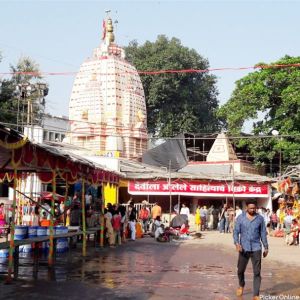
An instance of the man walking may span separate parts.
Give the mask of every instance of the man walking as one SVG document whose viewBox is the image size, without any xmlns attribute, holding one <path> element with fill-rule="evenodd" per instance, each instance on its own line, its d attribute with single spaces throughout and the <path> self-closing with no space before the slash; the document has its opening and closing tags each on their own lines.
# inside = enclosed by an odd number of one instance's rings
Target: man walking
<svg viewBox="0 0 300 300">
<path fill-rule="evenodd" d="M 239 282 L 239 287 L 236 292 L 236 296 L 242 296 L 245 284 L 245 275 L 244 275 L 249 259 L 251 258 L 253 269 L 253 274 L 254 278 L 253 283 L 253 300 L 257 300 L 260 299 L 259 294 L 261 282 L 261 261 L 262 251 L 261 242 L 264 248 L 263 257 L 266 257 L 268 253 L 268 246 L 266 229 L 264 219 L 263 217 L 256 213 L 256 205 L 254 201 L 252 201 L 247 204 L 247 210 L 244 212 L 237 218 L 233 236 L 236 249 L 239 253 L 238 262 L 238 271 L 237 271 Z"/>
</svg>

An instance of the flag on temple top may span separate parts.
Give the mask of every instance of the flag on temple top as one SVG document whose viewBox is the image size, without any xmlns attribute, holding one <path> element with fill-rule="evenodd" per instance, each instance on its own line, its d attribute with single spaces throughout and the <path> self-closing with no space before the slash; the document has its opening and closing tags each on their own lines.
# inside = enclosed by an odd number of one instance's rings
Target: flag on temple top
<svg viewBox="0 0 300 300">
<path fill-rule="evenodd" d="M 105 20 L 103 20 L 102 27 L 102 40 L 104 40 L 106 36 L 106 24 Z"/>
</svg>

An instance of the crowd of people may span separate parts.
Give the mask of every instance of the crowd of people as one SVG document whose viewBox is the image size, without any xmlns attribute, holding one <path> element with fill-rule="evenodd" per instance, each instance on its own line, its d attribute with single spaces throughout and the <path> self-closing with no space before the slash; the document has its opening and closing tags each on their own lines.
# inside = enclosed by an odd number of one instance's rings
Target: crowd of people
<svg viewBox="0 0 300 300">
<path fill-rule="evenodd" d="M 127 240 L 131 241 L 135 241 L 137 237 L 141 237 L 145 233 L 149 232 L 149 225 L 155 222 L 160 222 L 160 218 L 162 213 L 161 208 L 157 203 L 151 209 L 148 204 L 143 204 L 139 211 L 136 208 L 133 201 L 130 201 L 128 205 L 113 205 L 108 203 L 104 211 L 105 229 L 105 236 L 110 247 L 114 247 L 117 245 L 119 245 Z"/>
<path fill-rule="evenodd" d="M 138 211 L 132 200 L 128 205 L 114 205 L 108 204 L 105 209 L 104 216 L 107 241 L 110 246 L 118 245 L 128 237 L 130 241 L 135 241 L 137 232 L 139 234 L 149 232 L 149 228 L 159 228 L 162 224 L 162 208 L 156 203 L 152 206 L 144 200 Z M 281 204 L 277 210 L 272 211 L 263 207 L 258 207 L 257 211 L 264 219 L 268 234 L 276 236 L 285 237 L 285 241 L 287 245 L 299 245 L 300 219 L 300 215 L 295 208 Z M 211 205 L 208 209 L 205 205 L 197 205 L 194 216 L 196 231 L 217 230 L 221 233 L 233 233 L 235 223 L 238 217 L 243 211 L 239 206 L 233 207 L 229 205 L 225 204 L 220 208 Z M 16 207 L 15 223 L 32 226 L 50 225 L 51 203 L 48 199 L 47 201 L 42 201 L 41 205 L 29 204 L 23 206 L 21 211 Z M 55 215 L 55 225 L 60 224 L 68 226 L 82 226 L 82 211 L 80 193 L 75 193 L 74 197 L 67 203 L 63 201 L 55 203 L 54 213 Z M 91 193 L 89 191 L 85 196 L 85 205 L 86 223 L 87 227 L 94 227 L 100 224 L 100 209 L 95 210 L 95 202 Z M 9 224 L 11 220 L 11 208 L 5 212 L 4 204 L 0 203 L 0 236 L 4 233 L 4 226 Z M 185 216 L 189 222 L 191 214 L 189 207 L 183 202 L 181 206 L 175 205 L 174 210 L 177 215 Z M 17 222 L 22 214 L 22 222 Z"/>
</svg>

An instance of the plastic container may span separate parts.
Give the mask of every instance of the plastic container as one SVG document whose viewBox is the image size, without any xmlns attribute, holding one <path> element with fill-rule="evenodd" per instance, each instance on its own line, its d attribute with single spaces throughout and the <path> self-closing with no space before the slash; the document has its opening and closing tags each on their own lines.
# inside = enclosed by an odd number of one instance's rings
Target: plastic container
<svg viewBox="0 0 300 300">
<path fill-rule="evenodd" d="M 69 247 L 68 244 L 68 239 L 66 238 L 61 238 L 63 239 L 59 239 L 57 240 L 56 251 L 58 253 L 63 253 L 67 252 Z"/>
<path fill-rule="evenodd" d="M 31 253 L 33 250 L 33 248 L 31 244 L 25 244 L 27 245 L 23 245 L 19 247 L 19 252 L 27 253 Z"/>
<path fill-rule="evenodd" d="M 27 238 L 28 234 L 28 226 L 15 226 L 15 232 L 14 239 L 17 240 L 22 240 L 26 238 Z"/>
<path fill-rule="evenodd" d="M 68 243 L 68 238 L 59 238 L 61 239 L 57 239 L 56 252 L 59 253 L 63 253 L 67 251 L 68 251 L 69 246 Z M 56 233 L 57 235 L 62 234 L 68 233 L 68 227 L 62 226 L 57 226 L 56 229 Z"/>
<path fill-rule="evenodd" d="M 46 229 L 47 234 L 45 235 L 50 236 L 50 227 L 47 227 L 47 231 Z M 53 233 L 55 236 L 56 232 L 56 227 L 53 226 Z"/>
<path fill-rule="evenodd" d="M 44 227 L 41 226 L 37 227 L 37 237 L 47 236 L 47 227 Z M 42 242 L 40 246 L 40 249 L 44 251 L 48 250 L 47 249 L 47 242 Z"/>
<path fill-rule="evenodd" d="M 38 230 L 39 226 L 30 226 L 28 229 L 28 238 L 32 238 L 37 237 L 37 228 Z"/>
<path fill-rule="evenodd" d="M 47 236 L 47 228 L 45 227 L 40 226 L 38 227 L 37 228 L 37 236 Z"/>
<path fill-rule="evenodd" d="M 0 258 L 7 258 L 9 255 L 9 249 L 1 249 L 0 252 Z"/>
</svg>

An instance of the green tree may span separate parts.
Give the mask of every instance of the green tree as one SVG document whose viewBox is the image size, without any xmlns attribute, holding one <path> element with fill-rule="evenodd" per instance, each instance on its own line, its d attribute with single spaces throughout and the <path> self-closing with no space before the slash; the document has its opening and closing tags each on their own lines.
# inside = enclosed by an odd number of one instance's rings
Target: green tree
<svg viewBox="0 0 300 300">
<path fill-rule="evenodd" d="M 288 137 L 272 138 L 244 139 L 239 142 L 239 146 L 248 146 L 252 155 L 255 157 L 256 162 L 265 163 L 269 163 L 276 154 L 281 153 L 283 163 L 288 164 L 296 164 L 300 162 L 300 100 L 300 71 L 299 67 L 293 65 L 300 63 L 300 57 L 294 57 L 286 56 L 281 59 L 269 65 L 262 63 L 257 64 L 257 67 L 263 67 L 256 71 L 249 74 L 236 82 L 236 86 L 229 101 L 219 109 L 218 116 L 226 120 L 228 130 L 232 134 L 240 134 L 246 121 L 253 121 L 253 127 L 252 133 L 256 135 L 271 135 L 273 130 L 277 130 L 280 135 L 288 135 Z M 280 67 L 277 65 L 289 65 Z"/>
<path fill-rule="evenodd" d="M 215 132 L 218 128 L 219 124 L 215 114 L 218 107 L 216 80 L 215 76 L 211 75 L 206 72 L 202 73 L 171 73 L 155 75 L 141 75 L 142 84 L 144 88 L 147 108 L 148 131 L 156 136 L 173 136 L 182 132 Z M 175 38 L 169 39 L 161 34 L 154 43 L 147 41 L 140 47 L 136 41 L 131 42 L 125 50 L 127 58 L 139 71 L 181 70 L 190 69 L 207 69 L 209 66 L 208 60 L 199 55 L 196 51 L 183 46 L 179 40 Z"/>
<path fill-rule="evenodd" d="M 42 97 L 39 90 L 33 86 L 41 80 L 41 78 L 38 64 L 35 61 L 28 57 L 23 57 L 18 62 L 16 66 L 11 65 L 10 68 L 12 75 L 10 79 L 5 79 L 0 83 L 1 87 L 0 92 L 0 111 L 1 109 L 0 121 L 9 125 L 23 124 L 26 124 L 26 120 L 28 107 L 28 99 L 33 100 L 33 112 L 34 118 L 33 122 L 37 123 L 40 118 L 40 115 L 43 109 L 37 100 Z M 27 86 L 30 86 L 31 91 Z"/>
</svg>

